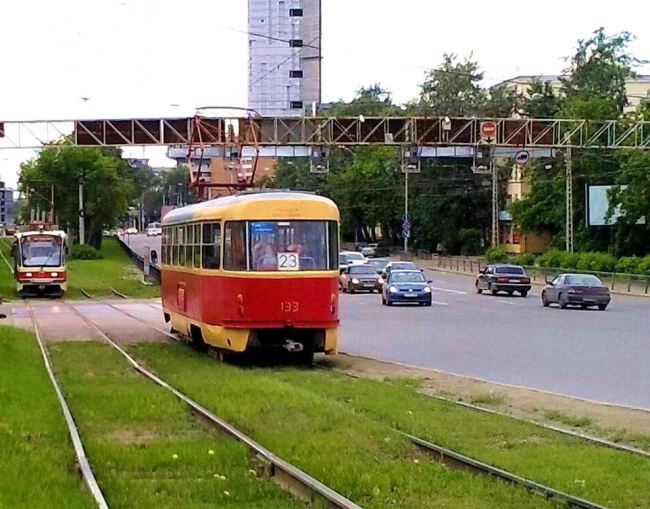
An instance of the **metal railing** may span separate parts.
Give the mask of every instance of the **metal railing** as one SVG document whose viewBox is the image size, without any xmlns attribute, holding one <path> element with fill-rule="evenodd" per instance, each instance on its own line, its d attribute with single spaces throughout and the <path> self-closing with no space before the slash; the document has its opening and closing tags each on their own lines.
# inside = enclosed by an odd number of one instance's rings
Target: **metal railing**
<svg viewBox="0 0 650 509">
<path fill-rule="evenodd" d="M 576 269 L 543 267 L 535 266 L 523 266 L 533 282 L 543 283 L 546 279 L 550 279 L 561 273 L 576 273 L 591 274 L 597 276 L 610 290 L 637 295 L 650 295 L 650 276 L 622 273 L 595 271 L 588 271 Z M 447 256 L 432 255 L 433 267 L 439 269 L 471 274 L 476 274 L 489 263 L 481 257 Z"/>
</svg>

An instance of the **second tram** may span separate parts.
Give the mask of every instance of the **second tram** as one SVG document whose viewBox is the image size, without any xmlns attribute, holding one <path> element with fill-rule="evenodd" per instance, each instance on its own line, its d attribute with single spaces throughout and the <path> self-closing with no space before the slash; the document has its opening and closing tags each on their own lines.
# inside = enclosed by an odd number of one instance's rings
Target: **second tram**
<svg viewBox="0 0 650 509">
<path fill-rule="evenodd" d="M 187 335 L 196 343 L 212 345 L 221 351 L 243 352 L 254 347 L 282 347 L 309 362 L 315 352 L 337 353 L 338 301 L 338 248 L 339 210 L 331 200 L 311 194 L 285 191 L 247 192 L 172 210 L 163 219 L 161 262 L 162 301 L 165 319 L 174 330 Z"/>
<path fill-rule="evenodd" d="M 17 291 L 20 296 L 39 295 L 44 295 L 61 297 L 67 290 L 67 272 L 66 267 L 67 235 L 64 231 L 38 229 L 38 230 L 15 233 L 15 242 L 12 249 L 14 260 L 14 273 Z"/>
</svg>

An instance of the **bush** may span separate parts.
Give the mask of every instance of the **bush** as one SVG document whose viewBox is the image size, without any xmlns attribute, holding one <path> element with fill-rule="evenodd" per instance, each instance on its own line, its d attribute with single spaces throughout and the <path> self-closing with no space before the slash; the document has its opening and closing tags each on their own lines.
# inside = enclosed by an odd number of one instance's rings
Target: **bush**
<svg viewBox="0 0 650 509">
<path fill-rule="evenodd" d="M 92 246 L 88 245 L 73 245 L 71 252 L 71 258 L 81 260 L 94 260 L 104 258 L 101 254 L 97 249 Z"/>
<path fill-rule="evenodd" d="M 522 253 L 515 258 L 514 262 L 519 265 L 528 266 L 533 266 L 535 263 L 535 259 L 536 259 L 535 255 L 534 255 L 530 253 Z"/>
<path fill-rule="evenodd" d="M 591 266 L 594 259 L 597 253 L 589 252 L 583 252 L 585 253 L 580 253 L 578 262 L 577 263 L 576 268 L 583 271 L 587 271 L 591 270 Z"/>
<path fill-rule="evenodd" d="M 567 252 L 562 252 L 560 259 L 560 267 L 563 268 L 576 269 L 579 259 L 579 255 L 575 253 Z"/>
<path fill-rule="evenodd" d="M 472 228 L 464 228 L 459 231 L 460 251 L 461 255 L 467 256 L 470 255 L 478 255 L 481 251 L 482 232 L 480 230 Z"/>
<path fill-rule="evenodd" d="M 539 257 L 537 261 L 541 267 L 556 268 L 560 268 L 562 259 L 563 251 L 555 249 L 551 249 Z"/>
<path fill-rule="evenodd" d="M 642 261 L 642 259 L 635 256 L 630 257 L 623 257 L 619 259 L 616 265 L 615 269 L 617 273 L 637 274 L 639 271 L 639 266 Z"/>
<path fill-rule="evenodd" d="M 508 256 L 506 252 L 502 249 L 496 247 L 492 247 L 487 250 L 485 256 L 486 260 L 490 263 L 504 263 L 508 261 Z"/>
<path fill-rule="evenodd" d="M 650 255 L 648 255 L 641 259 L 640 260 L 638 266 L 638 273 L 643 275 L 647 275 L 650 276 Z"/>
</svg>

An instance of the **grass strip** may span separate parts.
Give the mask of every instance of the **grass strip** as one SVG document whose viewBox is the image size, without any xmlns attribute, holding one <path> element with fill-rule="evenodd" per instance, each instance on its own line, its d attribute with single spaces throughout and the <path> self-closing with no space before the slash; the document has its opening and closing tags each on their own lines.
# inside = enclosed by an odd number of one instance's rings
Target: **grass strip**
<svg viewBox="0 0 650 509">
<path fill-rule="evenodd" d="M 360 413 L 390 424 L 401 430 L 557 489 L 607 506 L 631 508 L 650 507 L 650 459 L 603 447 L 503 416 L 482 414 L 418 394 L 410 379 L 407 383 L 388 383 L 365 379 L 353 379 L 337 373 L 318 370 L 274 369 L 276 377 L 296 387 L 305 388 L 319 395 L 333 398 Z"/>
<path fill-rule="evenodd" d="M 248 508 L 252 507 L 283 508 L 303 507 L 302 503 L 269 481 L 258 478 L 251 463 L 248 450 L 241 444 L 219 432 L 191 414 L 173 395 L 137 374 L 125 361 L 123 357 L 109 346 L 94 342 L 82 343 L 58 343 L 50 347 L 52 360 L 81 432 L 93 469 L 111 508 L 186 508 L 211 507 Z"/>
<path fill-rule="evenodd" d="M 17 295 L 15 289 L 15 280 L 11 269 L 6 263 L 13 264 L 13 259 L 11 256 L 11 238 L 4 238 L 0 239 L 0 251 L 5 258 L 0 257 L 0 296 L 5 300 L 17 299 Z"/>
<path fill-rule="evenodd" d="M 452 508 L 512 508 L 550 507 L 549 503 L 518 488 L 501 482 L 446 468 L 415 448 L 402 436 L 390 428 L 389 424 L 355 411 L 345 404 L 305 387 L 296 386 L 284 380 L 276 373 L 266 370 L 249 370 L 222 364 L 183 345 L 138 344 L 129 347 L 130 352 L 168 381 L 284 458 L 362 506 L 368 508 L 402 507 L 407 508 L 447 507 Z"/>
<path fill-rule="evenodd" d="M 160 296 L 160 288 L 158 284 L 146 285 L 142 284 L 142 275 L 133 262 L 124 252 L 116 239 L 110 238 L 104 238 L 102 244 L 101 253 L 104 258 L 97 260 L 68 260 L 68 273 L 69 287 L 67 297 L 73 299 L 86 299 L 79 289 L 83 288 L 94 297 L 115 297 L 110 288 L 110 286 L 132 298 L 151 298 Z"/>
<path fill-rule="evenodd" d="M 76 468 L 74 452 L 59 402 L 49 379 L 34 335 L 22 330 L 0 325 L 0 450 L 2 454 L 0 461 L 0 507 L 28 507 L 32 509 L 58 507 L 75 508 L 90 508 L 95 507 L 92 497 L 84 485 Z"/>
</svg>

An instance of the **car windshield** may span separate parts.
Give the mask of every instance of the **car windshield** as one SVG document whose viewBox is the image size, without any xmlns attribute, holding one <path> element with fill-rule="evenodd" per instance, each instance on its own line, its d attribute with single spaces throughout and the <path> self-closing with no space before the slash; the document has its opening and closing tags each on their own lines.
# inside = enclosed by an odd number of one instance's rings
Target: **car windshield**
<svg viewBox="0 0 650 509">
<path fill-rule="evenodd" d="M 347 258 L 350 260 L 354 260 L 361 261 L 365 259 L 365 257 L 360 253 L 346 253 Z"/>
<path fill-rule="evenodd" d="M 361 266 L 356 266 L 350 267 L 349 272 L 350 274 L 357 275 L 365 275 L 363 274 L 371 275 L 375 275 L 376 277 L 376 271 L 372 266 L 364 265 L 359 265 Z"/>
<path fill-rule="evenodd" d="M 603 286 L 601 280 L 595 276 L 591 275 L 571 275 L 565 277 L 565 285 L 582 286 Z"/>
<path fill-rule="evenodd" d="M 389 262 L 387 260 L 379 259 L 372 259 L 368 262 L 375 267 L 379 267 L 382 268 L 386 266 Z"/>
<path fill-rule="evenodd" d="M 23 238 L 20 243 L 22 267 L 59 267 L 62 263 L 62 243 L 61 238 L 48 235 L 40 235 L 38 236 L 32 236 Z"/>
<path fill-rule="evenodd" d="M 390 279 L 390 283 L 422 283 L 426 282 L 424 276 L 419 272 L 412 272 L 397 272 L 393 273 Z"/>
<path fill-rule="evenodd" d="M 521 275 L 524 275 L 525 273 L 523 268 L 515 266 L 499 266 L 495 268 L 495 273 L 498 274 Z"/>
</svg>

